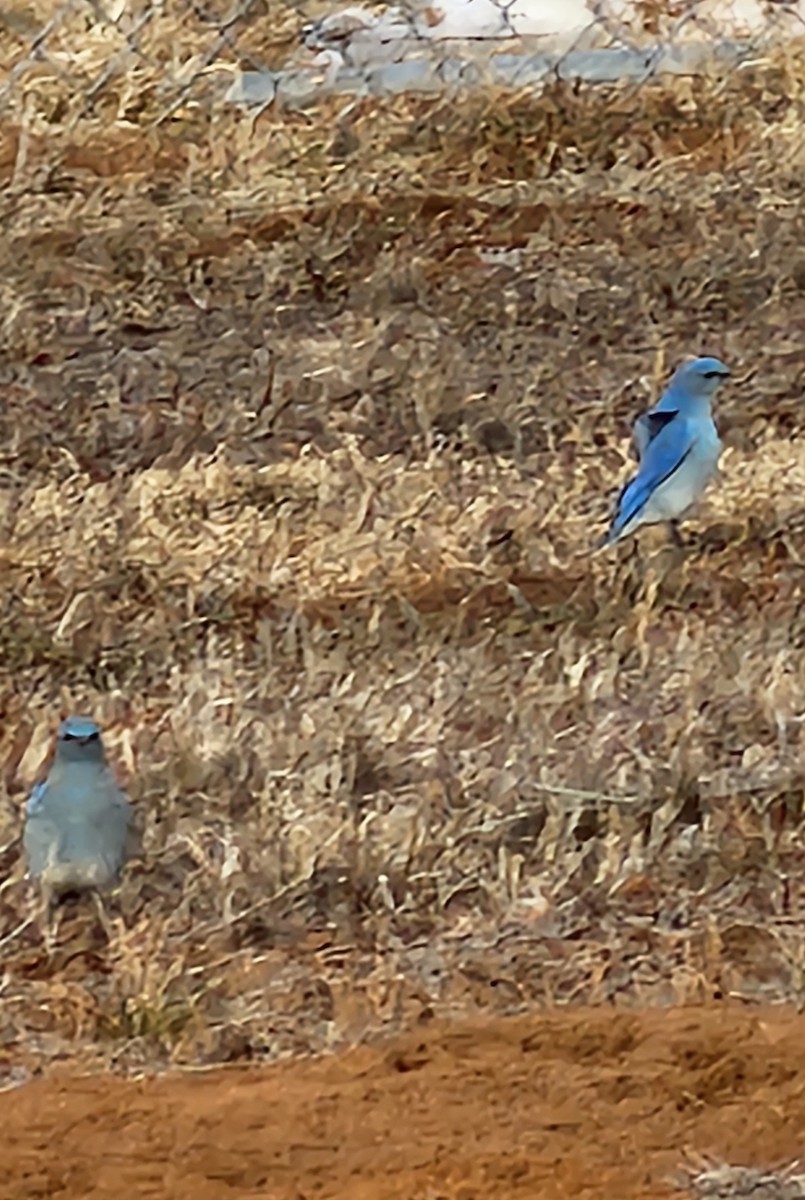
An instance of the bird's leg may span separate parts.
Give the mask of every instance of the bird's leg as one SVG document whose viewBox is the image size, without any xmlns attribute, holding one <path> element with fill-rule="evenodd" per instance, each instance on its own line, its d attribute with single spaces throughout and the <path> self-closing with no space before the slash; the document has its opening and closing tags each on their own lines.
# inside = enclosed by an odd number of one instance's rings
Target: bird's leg
<svg viewBox="0 0 805 1200">
<path fill-rule="evenodd" d="M 49 959 L 53 956 L 54 951 L 57 944 L 60 922 L 60 910 L 57 910 L 55 917 L 51 911 L 46 928 L 45 945 Z"/>
<path fill-rule="evenodd" d="M 113 943 L 115 931 L 113 923 L 110 918 L 107 911 L 102 897 L 97 891 L 93 891 L 92 895 L 97 916 L 104 933 L 109 943 Z"/>
<path fill-rule="evenodd" d="M 678 548 L 684 549 L 686 547 L 686 543 L 680 532 L 678 520 L 673 520 L 668 522 L 672 543 Z"/>
<path fill-rule="evenodd" d="M 59 923 L 58 915 L 54 918 L 54 897 L 49 887 L 43 885 L 40 889 L 38 907 L 38 923 L 48 957 L 52 957 L 58 933 Z"/>
<path fill-rule="evenodd" d="M 619 564 L 618 572 L 621 585 L 621 591 L 628 604 L 634 605 L 639 594 L 644 574 L 644 566 L 643 557 L 641 553 L 639 535 L 630 538 Z"/>
</svg>

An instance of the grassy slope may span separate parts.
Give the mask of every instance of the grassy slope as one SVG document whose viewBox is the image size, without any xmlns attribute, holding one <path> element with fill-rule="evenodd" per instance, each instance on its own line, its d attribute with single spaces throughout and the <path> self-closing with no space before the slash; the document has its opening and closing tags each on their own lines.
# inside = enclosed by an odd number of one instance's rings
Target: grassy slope
<svg viewBox="0 0 805 1200">
<path fill-rule="evenodd" d="M 802 799 L 803 621 L 800 602 L 805 525 L 802 386 L 805 331 L 800 64 L 793 56 L 724 81 L 608 92 L 356 105 L 257 118 L 189 103 L 155 128 L 149 122 L 164 106 L 145 71 L 133 92 L 108 88 L 95 114 L 49 79 L 4 128 L 0 508 L 0 731 L 6 883 L 0 900 L 8 1018 L 37 1060 L 79 1032 L 86 1055 L 104 1054 L 108 1037 L 129 1039 L 121 1062 L 171 1053 L 183 1059 L 283 1052 L 402 1023 L 426 1009 L 507 1008 L 532 1000 L 666 1000 L 724 992 L 800 996 L 798 830 Z M 112 907 L 110 943 L 83 910 L 66 918 L 62 948 L 49 963 L 33 926 L 14 932 L 30 910 L 16 868 L 19 809 L 63 709 L 95 712 L 143 817 L 145 851 Z M 736 371 L 718 410 L 729 451 L 683 557 L 654 533 L 608 557 L 588 555 L 625 470 L 628 424 L 685 352 L 718 352 Z"/>
</svg>

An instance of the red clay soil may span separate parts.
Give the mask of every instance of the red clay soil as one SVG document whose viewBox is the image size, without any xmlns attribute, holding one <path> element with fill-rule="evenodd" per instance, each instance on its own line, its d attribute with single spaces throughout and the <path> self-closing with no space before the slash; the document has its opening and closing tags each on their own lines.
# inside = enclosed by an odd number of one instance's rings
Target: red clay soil
<svg viewBox="0 0 805 1200">
<path fill-rule="evenodd" d="M 430 1025 L 393 1041 L 323 1059 L 172 1075 L 135 1081 L 111 1077 L 52 1077 L 0 1095 L 3 1152 L 0 1156 L 0 1194 L 4 1199 L 103 1200 L 118 1196 L 202 1200 L 247 1197 L 295 1200 L 316 1196 L 360 1200 L 465 1200 L 522 1197 L 662 1200 L 691 1193 L 672 1181 L 690 1151 L 736 1164 L 778 1166 L 799 1157 L 805 1145 L 805 1018 L 782 1010 L 751 1011 L 715 1007 L 632 1014 L 580 1010 L 520 1019 Z"/>
</svg>

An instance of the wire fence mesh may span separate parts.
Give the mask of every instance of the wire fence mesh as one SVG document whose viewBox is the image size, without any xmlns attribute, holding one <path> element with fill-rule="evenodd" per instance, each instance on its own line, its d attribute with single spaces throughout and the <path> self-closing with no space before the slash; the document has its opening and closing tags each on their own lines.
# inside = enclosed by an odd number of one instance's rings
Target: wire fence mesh
<svg viewBox="0 0 805 1200">
<path fill-rule="evenodd" d="M 642 81 L 661 73 L 694 74 L 713 69 L 729 71 L 803 32 L 805 5 L 768 0 L 710 0 L 669 4 L 646 0 L 439 0 L 429 5 L 414 0 L 396 7 L 326 4 L 312 0 L 239 0 L 235 3 L 170 3 L 135 0 L 68 0 L 55 8 L 46 0 L 20 6 L 9 4 L 0 8 L 0 111 L 22 107 L 30 113 L 39 106 L 78 119 L 103 107 L 126 119 L 154 99 L 156 120 L 164 120 L 183 104 L 216 102 L 304 107 L 333 92 L 356 96 L 483 86 L 533 87 L 557 77 L 586 82 Z"/>
</svg>

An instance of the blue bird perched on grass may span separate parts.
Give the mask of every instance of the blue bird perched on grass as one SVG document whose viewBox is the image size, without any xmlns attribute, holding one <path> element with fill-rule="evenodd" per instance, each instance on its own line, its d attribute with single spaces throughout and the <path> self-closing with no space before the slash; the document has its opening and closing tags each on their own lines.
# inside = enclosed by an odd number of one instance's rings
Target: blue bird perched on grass
<svg viewBox="0 0 805 1200">
<path fill-rule="evenodd" d="M 47 779 L 35 787 L 26 805 L 23 841 L 30 876 L 40 882 L 48 903 L 68 893 L 106 887 L 114 883 L 127 855 L 131 820 L 131 807 L 107 763 L 99 726 L 88 717 L 66 718 L 59 730 L 54 761 Z"/>
<path fill-rule="evenodd" d="M 718 387 L 731 373 L 719 359 L 703 356 L 679 367 L 659 402 L 635 422 L 633 444 L 639 463 L 638 471 L 619 493 L 611 527 L 602 544 L 608 546 L 633 533 L 642 525 L 668 522 L 678 542 L 676 523 L 698 499 L 715 473 L 722 446 L 712 417 L 711 404 Z"/>
</svg>

